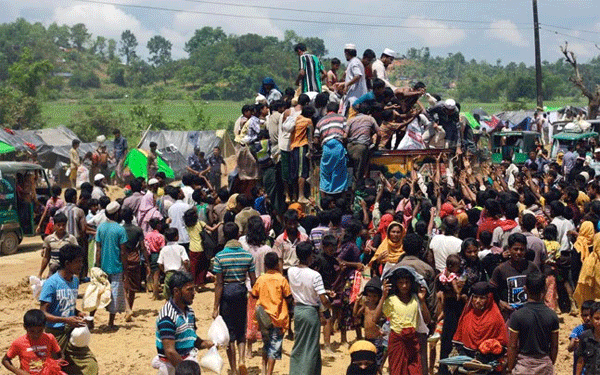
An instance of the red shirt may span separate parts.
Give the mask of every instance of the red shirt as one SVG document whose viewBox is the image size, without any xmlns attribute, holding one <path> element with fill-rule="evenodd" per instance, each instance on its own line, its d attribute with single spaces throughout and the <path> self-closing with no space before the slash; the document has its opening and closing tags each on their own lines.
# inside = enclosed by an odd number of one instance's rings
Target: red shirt
<svg viewBox="0 0 600 375">
<path fill-rule="evenodd" d="M 164 236 L 156 230 L 152 230 L 151 232 L 146 233 L 144 240 L 146 248 L 149 253 L 159 253 L 160 251 L 166 244 Z"/>
<path fill-rule="evenodd" d="M 24 335 L 15 340 L 11 345 L 6 355 L 10 360 L 18 356 L 20 360 L 20 368 L 26 371 L 30 374 L 40 374 L 47 358 L 51 356 L 52 353 L 60 353 L 60 348 L 56 339 L 52 334 L 42 333 L 41 337 L 37 341 L 32 341 L 27 334 Z"/>
</svg>

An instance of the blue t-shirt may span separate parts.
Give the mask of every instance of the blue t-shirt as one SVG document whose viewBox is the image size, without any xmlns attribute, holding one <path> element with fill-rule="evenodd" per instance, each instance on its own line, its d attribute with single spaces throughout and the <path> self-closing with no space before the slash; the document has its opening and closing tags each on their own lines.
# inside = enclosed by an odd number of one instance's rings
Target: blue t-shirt
<svg viewBox="0 0 600 375">
<path fill-rule="evenodd" d="M 587 329 L 583 324 L 581 324 L 573 329 L 572 333 L 569 335 L 569 339 L 576 339 L 580 337 L 583 332 Z M 576 369 L 578 358 L 577 351 L 574 352 L 573 374 L 574 375 L 576 375 Z M 584 367 L 584 372 L 582 372 L 582 375 L 586 372 Z"/>
<path fill-rule="evenodd" d="M 75 316 L 76 310 L 76 301 L 78 293 L 79 280 L 75 275 L 70 282 L 65 280 L 60 274 L 60 272 L 57 272 L 50 277 L 44 282 L 39 299 L 40 302 L 45 302 L 49 303 L 48 312 L 49 314 L 60 317 L 68 317 Z M 50 328 L 60 328 L 64 327 L 65 323 L 53 323 L 47 322 L 46 326 Z"/>
<path fill-rule="evenodd" d="M 101 244 L 101 269 L 109 275 L 116 274 L 123 272 L 123 265 L 121 259 L 121 250 L 120 246 L 128 241 L 128 237 L 125 229 L 120 224 L 113 222 L 105 222 L 98 227 L 96 235 L 96 242 Z"/>
</svg>

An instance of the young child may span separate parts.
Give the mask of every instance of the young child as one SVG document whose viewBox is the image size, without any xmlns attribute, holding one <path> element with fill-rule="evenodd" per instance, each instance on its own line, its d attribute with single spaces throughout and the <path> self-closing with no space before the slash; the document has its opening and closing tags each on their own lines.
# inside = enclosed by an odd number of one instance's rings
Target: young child
<svg viewBox="0 0 600 375">
<path fill-rule="evenodd" d="M 147 259 L 149 259 L 151 273 L 148 277 L 147 283 L 152 291 L 153 295 L 153 300 L 157 300 L 161 297 L 159 296 L 160 276 L 160 270 L 158 264 L 159 253 L 166 244 L 165 237 L 160 233 L 162 228 L 163 219 L 153 218 L 149 222 L 150 228 L 153 230 L 145 234 L 144 242 L 145 246 Z"/>
<path fill-rule="evenodd" d="M 377 365 L 376 361 L 377 353 L 377 349 L 371 342 L 364 340 L 357 341 L 350 347 L 349 352 L 351 356 L 351 363 L 347 370 L 346 375 L 354 375 L 358 374 L 363 375 L 375 375 L 380 373 L 380 366 Z"/>
<path fill-rule="evenodd" d="M 552 224 L 548 224 L 544 229 L 542 233 L 544 242 L 547 252 L 548 258 L 548 262 L 556 263 L 556 262 L 560 257 L 560 252 L 559 250 L 561 246 L 557 239 L 558 235 L 558 231 L 556 225 Z"/>
<path fill-rule="evenodd" d="M 59 268 L 59 255 L 61 247 L 67 244 L 77 245 L 77 239 L 72 235 L 67 232 L 67 225 L 68 219 L 65 214 L 60 213 L 53 216 L 54 227 L 54 233 L 45 238 L 43 244 L 43 257 L 41 266 L 38 277 L 41 279 L 44 271 L 47 266 L 49 270 L 47 277 L 52 276 Z"/>
<path fill-rule="evenodd" d="M 587 330 L 591 328 L 591 310 L 594 304 L 594 300 L 588 300 L 583 302 L 580 311 L 582 323 L 578 326 L 574 328 L 572 332 L 569 336 L 569 344 L 567 348 L 568 352 L 574 352 L 573 375 L 577 375 L 577 369 L 578 355 L 577 350 L 579 346 L 580 340 L 580 336 Z"/>
<path fill-rule="evenodd" d="M 418 285 L 412 273 L 407 268 L 397 268 L 383 285 L 382 297 L 379 302 L 375 316 L 379 320 L 383 314 L 390 322 L 391 329 L 388 346 L 389 365 L 391 374 L 418 374 L 422 372 L 420 349 L 417 332 L 426 332 L 426 325 L 430 323 L 431 318 L 426 303 L 426 288 Z"/>
<path fill-rule="evenodd" d="M 377 311 L 377 307 L 382 297 L 382 285 L 379 277 L 373 277 L 366 285 L 363 292 L 363 296 L 354 306 L 353 314 L 355 318 L 361 317 L 363 321 L 364 335 L 365 339 L 373 344 L 377 348 L 376 363 L 378 368 L 382 370 L 386 346 L 381 326 L 385 321 L 380 321 L 376 315 Z"/>
<path fill-rule="evenodd" d="M 338 261 L 335 255 L 337 250 L 337 239 L 332 235 L 325 235 L 321 242 L 323 250 L 319 255 L 317 255 L 311 267 L 319 273 L 323 280 L 323 285 L 326 291 L 331 294 L 332 287 L 337 277 L 336 265 L 338 265 Z M 333 332 L 333 318 L 330 316 L 327 317 L 323 316 L 325 323 L 323 329 L 324 345 L 324 349 L 327 354 L 333 354 L 330 343 L 331 343 L 331 336 Z"/>
<path fill-rule="evenodd" d="M 46 318 L 45 313 L 38 309 L 33 309 L 26 312 L 23 319 L 24 323 L 24 327 L 27 333 L 14 341 L 3 358 L 2 363 L 6 369 L 17 375 L 40 374 L 47 364 L 48 359 L 64 359 L 62 352 L 56 339 L 52 334 L 45 333 Z M 14 366 L 11 361 L 14 357 L 19 357 L 20 363 L 19 367 Z"/>
<path fill-rule="evenodd" d="M 200 367 L 198 363 L 192 360 L 183 360 L 175 369 L 175 374 L 173 375 L 201 375 L 201 371 Z"/>
<path fill-rule="evenodd" d="M 576 375 L 588 374 L 589 375 L 596 374 L 598 371 L 598 365 L 600 358 L 600 302 L 594 302 L 590 309 L 590 319 L 589 328 L 582 333 L 579 337 L 579 343 L 575 355 L 577 365 L 576 368 Z"/>
<path fill-rule="evenodd" d="M 438 286 L 437 290 L 438 302 L 438 306 L 443 306 L 446 298 L 456 298 L 457 300 L 461 298 L 461 290 L 464 283 L 461 277 L 461 258 L 456 254 L 450 254 L 446 260 L 446 268 L 438 275 L 437 282 Z"/>
<path fill-rule="evenodd" d="M 163 292 L 166 299 L 170 299 L 170 292 L 168 286 L 168 282 L 174 270 L 175 271 L 188 271 L 189 273 L 190 263 L 189 258 L 184 247 L 178 244 L 179 237 L 177 228 L 170 228 L 165 231 L 165 236 L 167 241 L 167 246 L 163 247 L 160 251 L 157 262 L 161 272 L 165 273 L 164 288 Z"/>
<path fill-rule="evenodd" d="M 194 279 L 197 292 L 199 292 L 205 285 L 207 281 L 207 274 L 210 264 L 210 262 L 204 250 L 201 233 L 205 229 L 210 232 L 217 230 L 220 225 L 220 223 L 213 227 L 209 226 L 199 218 L 198 211 L 194 206 L 184 213 L 184 221 L 190 240 L 189 248 L 190 252 L 190 269 L 191 275 Z"/>
<path fill-rule="evenodd" d="M 272 375 L 274 369 L 275 361 L 281 359 L 283 338 L 289 322 L 288 304 L 292 298 L 290 287 L 288 282 L 279 271 L 279 259 L 276 253 L 270 252 L 265 255 L 264 262 L 267 271 L 257 279 L 252 289 L 251 296 L 257 299 L 257 318 L 262 332 L 263 330 L 262 338 L 264 343 L 262 356 L 263 374 Z"/>
</svg>

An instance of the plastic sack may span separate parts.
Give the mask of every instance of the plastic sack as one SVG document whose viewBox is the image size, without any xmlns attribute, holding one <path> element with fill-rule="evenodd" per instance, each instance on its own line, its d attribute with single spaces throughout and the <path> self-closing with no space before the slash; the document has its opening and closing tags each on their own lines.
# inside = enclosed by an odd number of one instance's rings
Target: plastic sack
<svg viewBox="0 0 600 375">
<path fill-rule="evenodd" d="M 425 145 L 423 141 L 422 135 L 422 131 L 419 125 L 418 118 L 410 122 L 406 128 L 406 132 L 397 149 L 402 150 L 416 150 L 425 149 Z"/>
<path fill-rule="evenodd" d="M 40 280 L 37 276 L 30 276 L 29 278 L 29 282 L 32 292 L 33 298 L 36 302 L 38 300 L 42 289 L 43 283 L 44 281 Z"/>
<path fill-rule="evenodd" d="M 70 343 L 77 347 L 86 347 L 90 344 L 91 334 L 87 326 L 82 327 L 78 327 L 73 330 L 70 335 Z"/>
<path fill-rule="evenodd" d="M 208 336 L 211 341 L 217 345 L 222 346 L 227 346 L 229 343 L 229 334 L 228 329 L 221 315 L 219 315 L 213 322 L 209 328 L 208 332 Z"/>
<path fill-rule="evenodd" d="M 42 370 L 38 375 L 68 375 L 67 373 L 62 371 L 61 367 L 70 364 L 64 360 L 55 360 L 51 357 L 47 357 L 44 363 Z"/>
<path fill-rule="evenodd" d="M 216 345 L 209 349 L 207 353 L 203 356 L 199 363 L 201 367 L 207 370 L 211 371 L 215 373 L 220 374 L 223 366 L 223 360 L 220 355 L 217 349 Z"/>
</svg>

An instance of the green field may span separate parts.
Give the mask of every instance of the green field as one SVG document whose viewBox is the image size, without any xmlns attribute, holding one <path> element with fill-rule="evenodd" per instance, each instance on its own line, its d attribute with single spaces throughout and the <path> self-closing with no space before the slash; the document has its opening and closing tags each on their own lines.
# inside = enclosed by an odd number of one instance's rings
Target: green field
<svg viewBox="0 0 600 375">
<path fill-rule="evenodd" d="M 75 101 L 53 101 L 42 103 L 42 115 L 48 127 L 55 127 L 59 125 L 63 125 L 68 126 L 74 119 L 74 114 L 83 110 L 93 105 L 100 107 L 106 104 L 110 105 L 113 110 L 120 112 L 127 118 L 129 118 L 129 111 L 134 105 L 142 104 L 152 106 L 152 100 L 133 101 L 129 102 L 126 100 L 95 100 L 89 104 L 85 104 Z M 211 128 L 215 129 L 221 127 L 225 128 L 235 121 L 240 114 L 240 110 L 243 103 L 231 101 L 221 101 L 203 102 L 195 101 L 194 103 L 202 107 L 204 111 L 205 116 L 211 120 Z M 188 121 L 191 115 L 191 108 L 189 102 L 183 101 L 165 101 L 162 108 L 166 122 L 177 122 L 181 120 Z"/>
</svg>

